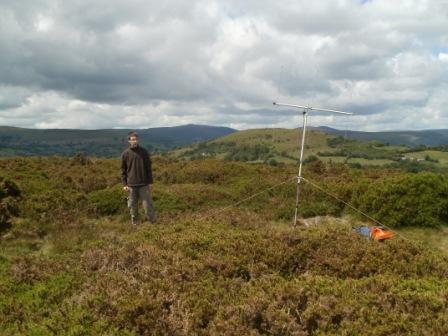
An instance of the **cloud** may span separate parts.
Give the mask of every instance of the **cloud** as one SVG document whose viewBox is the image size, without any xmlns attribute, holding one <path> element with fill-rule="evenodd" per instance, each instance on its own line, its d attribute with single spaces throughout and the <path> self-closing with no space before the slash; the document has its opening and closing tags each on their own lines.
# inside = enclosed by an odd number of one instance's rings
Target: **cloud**
<svg viewBox="0 0 448 336">
<path fill-rule="evenodd" d="M 273 100 L 299 104 L 350 110 L 358 114 L 348 122 L 355 129 L 439 128 L 447 117 L 442 91 L 447 87 L 448 75 L 447 57 L 448 51 L 448 4 L 440 1 L 403 1 L 397 3 L 384 0 L 370 1 L 297 1 L 275 2 L 265 0 L 229 1 L 216 0 L 168 1 L 161 2 L 137 0 L 61 1 L 51 0 L 17 1 L 7 0 L 0 3 L 0 123 L 26 127 L 94 128 L 167 126 L 188 123 L 204 123 L 242 128 L 263 127 L 290 127 L 297 124 L 297 111 L 280 110 L 272 106 Z M 310 121 L 337 127 L 341 122 L 335 117 L 316 115 Z M 425 123 L 412 121 L 420 114 L 426 114 Z"/>
</svg>

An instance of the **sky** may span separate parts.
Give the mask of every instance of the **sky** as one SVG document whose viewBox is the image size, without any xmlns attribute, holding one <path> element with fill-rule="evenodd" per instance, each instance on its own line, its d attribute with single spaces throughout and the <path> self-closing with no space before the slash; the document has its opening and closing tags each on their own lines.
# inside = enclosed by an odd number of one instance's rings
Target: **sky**
<svg viewBox="0 0 448 336">
<path fill-rule="evenodd" d="M 190 124 L 201 124 L 232 127 L 238 129 L 286 127 L 294 128 L 301 124 L 300 110 L 272 106 L 273 101 L 354 112 L 352 116 L 313 113 L 309 119 L 310 125 L 367 131 L 435 129 L 448 128 L 448 0 L 333 0 L 295 1 L 239 0 L 125 0 L 0 0 L 0 125 L 34 128 L 68 128 L 91 129 L 116 128 L 144 128 Z"/>
</svg>

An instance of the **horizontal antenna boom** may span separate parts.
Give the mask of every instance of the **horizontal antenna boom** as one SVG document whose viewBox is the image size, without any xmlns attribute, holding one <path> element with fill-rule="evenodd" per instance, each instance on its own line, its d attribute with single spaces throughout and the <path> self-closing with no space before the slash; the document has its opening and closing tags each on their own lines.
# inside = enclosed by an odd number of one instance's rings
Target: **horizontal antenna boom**
<svg viewBox="0 0 448 336">
<path fill-rule="evenodd" d="M 329 109 L 325 109 L 310 107 L 298 105 L 286 104 L 281 103 L 273 102 L 274 105 L 280 106 L 293 107 L 298 108 L 302 108 L 306 110 L 311 111 L 313 110 L 327 112 L 343 114 L 349 115 L 353 115 L 353 113 L 341 111 L 333 110 Z"/>
</svg>

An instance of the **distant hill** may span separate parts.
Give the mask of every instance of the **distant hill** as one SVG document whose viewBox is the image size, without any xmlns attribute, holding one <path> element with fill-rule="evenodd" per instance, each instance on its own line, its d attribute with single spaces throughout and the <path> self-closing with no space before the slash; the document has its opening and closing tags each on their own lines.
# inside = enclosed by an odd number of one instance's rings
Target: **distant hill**
<svg viewBox="0 0 448 336">
<path fill-rule="evenodd" d="M 79 152 L 85 152 L 90 155 L 109 157 L 119 155 L 127 145 L 127 134 L 131 129 L 80 130 L 74 129 L 34 129 L 0 126 L 0 156 L 59 155 L 73 155 Z M 235 132 L 233 128 L 198 125 L 189 125 L 142 129 L 137 130 L 140 136 L 141 143 L 153 151 L 162 151 L 190 145 L 196 142 L 206 141 Z"/>
<path fill-rule="evenodd" d="M 304 157 L 305 163 L 320 160 L 326 162 L 337 162 L 349 164 L 355 167 L 376 166 L 402 167 L 410 171 L 448 169 L 448 151 L 443 148 L 429 148 L 413 145 L 395 145 L 391 144 L 393 137 L 389 138 L 390 142 L 384 137 L 377 136 L 380 132 L 374 133 L 371 138 L 362 139 L 355 139 L 350 136 L 350 132 L 360 134 L 369 134 L 364 132 L 342 131 L 321 127 L 311 127 L 307 133 Z M 198 143 L 182 148 L 171 151 L 170 155 L 178 158 L 191 160 L 211 157 L 233 161 L 254 162 L 262 162 L 274 165 L 285 163 L 297 163 L 299 158 L 299 146 L 301 142 L 301 129 L 255 129 L 239 131 L 210 141 Z M 400 140 L 400 133 L 394 140 L 398 143 L 404 143 Z M 439 142 L 426 142 L 437 144 Z M 401 132 L 404 138 L 405 132 Z"/>
<path fill-rule="evenodd" d="M 209 141 L 195 144 L 188 147 L 175 150 L 171 152 L 171 155 L 181 158 L 194 159 L 205 157 L 213 157 L 238 161 L 257 162 L 263 162 L 276 161 L 288 163 L 293 163 L 297 162 L 299 155 L 298 146 L 301 136 L 297 129 L 292 129 L 268 128 L 266 129 L 253 129 L 240 131 Z M 307 156 L 316 154 L 321 151 L 328 151 L 332 149 L 328 145 L 328 139 L 337 137 L 336 136 L 328 135 L 321 131 L 311 130 L 307 133 L 306 152 Z"/>
<path fill-rule="evenodd" d="M 295 162 L 298 156 L 297 147 L 299 140 L 299 132 L 295 129 L 256 129 L 241 131 L 237 131 L 231 128 L 199 125 L 190 125 L 181 126 L 152 128 L 138 130 L 142 144 L 153 152 L 161 152 L 183 147 L 183 149 L 175 152 L 176 156 L 187 152 L 186 157 L 195 158 L 212 154 L 221 157 L 239 158 L 243 161 L 252 161 L 272 159 L 288 162 Z M 127 134 L 130 130 L 124 129 L 81 130 L 73 129 L 49 129 L 45 130 L 0 126 L 0 156 L 61 155 L 71 156 L 79 152 L 85 152 L 90 155 L 109 157 L 118 156 L 127 145 Z M 340 136 L 344 138 L 344 143 L 338 145 L 340 157 L 352 156 L 355 143 L 350 144 L 351 149 L 347 152 L 349 139 L 354 139 L 361 142 L 356 144 L 357 148 L 364 147 L 362 156 L 358 150 L 354 157 L 374 156 L 373 151 L 366 143 L 376 141 L 391 145 L 404 145 L 408 147 L 416 147 L 420 145 L 433 146 L 448 145 L 448 129 L 416 131 L 367 132 L 339 130 L 327 127 L 310 127 L 310 131 L 307 137 L 307 148 L 306 155 L 313 155 L 336 150 L 328 147 L 328 139 Z M 205 142 L 209 141 L 195 149 L 191 145 Z M 375 154 L 377 158 L 385 158 L 391 155 Z M 341 146 L 346 147 L 345 152 L 341 152 Z"/>
<path fill-rule="evenodd" d="M 376 140 L 393 145 L 406 145 L 411 147 L 415 147 L 420 145 L 435 146 L 448 145 L 448 129 L 427 130 L 415 131 L 398 131 L 376 132 L 366 132 L 346 130 L 339 130 L 324 126 L 322 127 L 316 127 L 312 129 L 323 131 L 328 134 L 345 136 L 354 139 L 371 141 Z"/>
</svg>

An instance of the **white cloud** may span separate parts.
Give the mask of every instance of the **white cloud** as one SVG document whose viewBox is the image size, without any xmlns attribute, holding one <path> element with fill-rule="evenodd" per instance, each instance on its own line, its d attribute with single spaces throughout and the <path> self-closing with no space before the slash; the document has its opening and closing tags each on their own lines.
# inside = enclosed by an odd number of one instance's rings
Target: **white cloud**
<svg viewBox="0 0 448 336">
<path fill-rule="evenodd" d="M 54 23 L 51 17 L 47 17 L 41 14 L 38 14 L 35 23 L 35 29 L 39 32 L 45 32 L 51 29 Z"/>
</svg>

